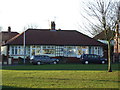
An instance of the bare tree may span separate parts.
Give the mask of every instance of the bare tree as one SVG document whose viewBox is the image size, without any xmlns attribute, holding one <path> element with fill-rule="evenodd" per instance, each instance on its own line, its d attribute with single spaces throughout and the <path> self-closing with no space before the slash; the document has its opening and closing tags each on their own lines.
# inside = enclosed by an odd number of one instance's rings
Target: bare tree
<svg viewBox="0 0 120 90">
<path fill-rule="evenodd" d="M 116 19 L 115 15 L 116 17 L 116 3 L 114 1 L 110 0 L 91 0 L 87 2 L 83 2 L 83 4 L 84 4 L 82 8 L 83 8 L 83 12 L 81 14 L 86 21 L 84 25 L 80 26 L 85 30 L 87 31 L 94 36 L 105 30 L 103 24 L 104 20 L 103 20 L 105 17 L 105 27 L 108 27 L 106 28 L 110 27 L 111 30 L 115 30 L 115 25 Z M 87 21 L 87 26 L 86 24 Z"/>
<path fill-rule="evenodd" d="M 118 19 L 116 15 L 118 13 L 116 13 L 118 2 L 117 3 L 111 0 L 95 0 L 91 1 L 91 0 L 88 2 L 83 4 L 87 5 L 85 6 L 87 7 L 83 7 L 85 12 L 86 12 L 86 16 L 82 14 L 83 17 L 87 20 L 88 24 L 88 26 L 83 26 L 86 28 L 87 28 L 92 35 L 95 35 L 103 31 L 104 31 L 106 39 L 108 43 L 108 72 L 112 72 L 111 65 L 111 54 L 110 56 L 111 48 L 111 40 L 113 40 L 115 34 L 116 24 L 117 19 Z"/>
</svg>

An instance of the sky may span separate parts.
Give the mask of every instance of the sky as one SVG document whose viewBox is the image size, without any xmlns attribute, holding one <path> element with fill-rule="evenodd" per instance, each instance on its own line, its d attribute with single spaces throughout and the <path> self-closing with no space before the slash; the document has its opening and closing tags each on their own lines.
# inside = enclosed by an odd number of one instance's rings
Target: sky
<svg viewBox="0 0 120 90">
<path fill-rule="evenodd" d="M 24 27 L 25 27 L 32 24 L 37 26 L 37 28 L 42 29 L 49 29 L 50 27 L 50 23 L 51 21 L 55 21 L 56 25 L 56 29 L 69 30 L 77 30 L 81 32 L 86 34 L 86 32 L 84 30 L 80 29 L 78 24 L 80 24 L 83 20 L 80 14 L 81 10 L 81 6 L 82 0 L 0 0 L 0 26 L 1 26 L 3 31 L 7 31 L 8 26 L 11 26 L 12 31 L 16 31 L 20 33 L 24 31 Z"/>
</svg>

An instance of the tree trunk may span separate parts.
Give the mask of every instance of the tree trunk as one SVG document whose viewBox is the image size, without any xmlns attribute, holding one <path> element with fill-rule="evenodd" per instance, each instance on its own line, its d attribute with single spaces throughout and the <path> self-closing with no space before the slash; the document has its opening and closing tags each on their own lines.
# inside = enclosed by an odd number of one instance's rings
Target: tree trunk
<svg viewBox="0 0 120 90">
<path fill-rule="evenodd" d="M 108 41 L 108 72 L 112 72 L 111 63 L 111 50 L 110 41 Z"/>
</svg>

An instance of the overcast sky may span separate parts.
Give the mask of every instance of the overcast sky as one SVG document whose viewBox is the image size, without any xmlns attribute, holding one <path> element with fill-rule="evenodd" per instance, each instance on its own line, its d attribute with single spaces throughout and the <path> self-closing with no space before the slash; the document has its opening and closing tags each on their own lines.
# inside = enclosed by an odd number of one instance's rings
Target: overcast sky
<svg viewBox="0 0 120 90">
<path fill-rule="evenodd" d="M 77 30 L 81 32 L 85 33 L 84 30 L 80 30 L 78 26 L 78 22 L 80 24 L 82 22 L 82 18 L 81 17 L 80 12 L 82 12 L 80 8 L 82 7 L 80 6 L 83 0 L 0 0 L 0 27 L 1 25 L 4 31 L 8 29 L 6 28 L 11 25 L 12 31 L 22 32 L 24 29 L 24 27 L 31 24 L 36 25 L 41 29 L 46 29 L 50 28 L 50 21 L 51 21 L 55 20 L 56 24 L 56 29 L 71 30 Z"/>
</svg>

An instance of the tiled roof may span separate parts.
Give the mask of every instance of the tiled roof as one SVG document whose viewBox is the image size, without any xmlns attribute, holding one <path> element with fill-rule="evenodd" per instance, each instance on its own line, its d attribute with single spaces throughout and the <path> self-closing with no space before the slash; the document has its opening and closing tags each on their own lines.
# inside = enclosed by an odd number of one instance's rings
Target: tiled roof
<svg viewBox="0 0 120 90">
<path fill-rule="evenodd" d="M 105 45 L 100 42 L 81 33 L 75 30 L 57 30 L 41 29 L 29 29 L 25 32 L 26 40 L 26 45 L 75 45 L 79 46 L 77 45 L 81 46 L 79 45 L 86 46 L 101 46 Z M 23 38 L 24 34 L 22 33 L 18 35 L 7 42 L 6 44 L 13 45 L 23 45 Z"/>
<path fill-rule="evenodd" d="M 94 37 L 93 38 L 97 40 L 99 39 L 100 40 L 106 40 L 106 36 L 104 31 L 102 31 L 102 32 L 98 34 Z M 109 34 L 108 33 L 107 38 L 111 38 L 113 35 L 114 31 L 110 31 L 108 32 Z"/>
<path fill-rule="evenodd" d="M 6 41 L 10 39 L 19 34 L 18 32 L 13 32 L 4 31 L 0 32 L 2 34 L 0 34 L 2 38 L 1 40 L 4 41 Z"/>
</svg>

